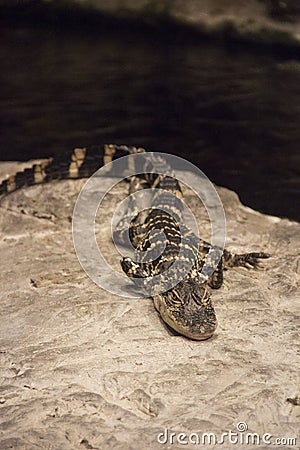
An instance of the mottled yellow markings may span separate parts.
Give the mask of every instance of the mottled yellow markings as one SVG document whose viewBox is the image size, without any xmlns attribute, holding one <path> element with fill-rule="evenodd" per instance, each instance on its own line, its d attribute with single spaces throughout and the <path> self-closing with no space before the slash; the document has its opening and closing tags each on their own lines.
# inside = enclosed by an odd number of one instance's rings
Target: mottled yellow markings
<svg viewBox="0 0 300 450">
<path fill-rule="evenodd" d="M 154 189 L 156 188 L 161 181 L 163 177 L 163 175 L 158 175 L 155 180 L 152 184 L 151 188 Z"/>
<path fill-rule="evenodd" d="M 7 180 L 7 184 L 6 186 L 7 192 L 11 192 L 15 190 L 16 189 L 17 189 L 16 183 L 16 179 L 15 176 L 10 176 Z"/>
<path fill-rule="evenodd" d="M 86 152 L 86 148 L 75 148 L 72 153 L 71 160 L 69 167 L 69 177 L 72 178 L 77 178 L 79 175 L 79 169 L 83 163 L 85 159 Z"/>
<path fill-rule="evenodd" d="M 45 168 L 53 161 L 53 158 L 49 158 L 49 159 L 33 166 L 34 174 L 34 182 L 37 183 L 41 183 L 45 180 L 46 176 Z"/>
<path fill-rule="evenodd" d="M 109 163 L 112 161 L 113 157 L 116 152 L 116 147 L 112 144 L 105 144 L 104 147 L 104 165 Z"/>
</svg>

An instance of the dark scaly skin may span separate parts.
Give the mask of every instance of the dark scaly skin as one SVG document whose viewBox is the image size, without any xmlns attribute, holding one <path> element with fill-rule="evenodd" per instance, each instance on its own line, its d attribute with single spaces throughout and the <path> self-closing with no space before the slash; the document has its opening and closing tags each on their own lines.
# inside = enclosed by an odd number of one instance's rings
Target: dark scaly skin
<svg viewBox="0 0 300 450">
<path fill-rule="evenodd" d="M 211 303 L 210 295 L 205 286 L 194 279 L 188 279 L 181 282 L 172 289 L 162 294 L 156 295 L 153 298 L 155 307 L 163 319 L 169 326 L 180 334 L 195 340 L 204 340 L 210 338 L 217 328 L 217 320 L 214 308 Z"/>
<path fill-rule="evenodd" d="M 185 256 L 188 252 L 191 258 L 195 260 L 195 264 L 191 272 L 181 281 L 176 271 L 172 272 L 172 265 L 179 252 L 181 241 L 181 237 L 177 227 L 176 220 L 165 213 L 158 210 L 153 210 L 148 217 L 146 221 L 146 225 L 147 231 L 142 241 L 139 242 L 138 250 L 145 251 L 149 244 L 149 235 L 155 230 L 160 228 L 164 231 L 166 239 L 166 246 L 162 256 L 150 263 L 142 263 L 136 264 L 129 258 L 125 258 L 120 262 L 124 271 L 128 276 L 138 280 L 160 274 L 169 269 L 168 275 L 175 279 L 175 285 L 173 288 L 152 297 L 156 308 L 160 314 L 161 318 L 173 329 L 179 333 L 190 338 L 198 340 L 203 340 L 212 336 L 217 326 L 217 321 L 215 312 L 211 302 L 209 292 L 204 283 L 200 281 L 198 273 L 200 268 L 197 264 L 201 261 L 197 254 L 197 248 L 190 245 L 188 250 L 185 251 Z M 151 245 L 155 248 L 157 244 L 154 237 Z M 185 261 L 180 261 L 183 266 Z M 176 283 L 176 278 L 178 278 L 179 283 Z"/>
<path fill-rule="evenodd" d="M 205 277 L 201 272 L 204 263 L 207 259 L 211 245 L 195 236 L 191 231 L 183 225 L 184 236 L 181 235 L 178 225 L 181 219 L 180 202 L 176 203 L 176 198 L 181 199 L 182 193 L 178 181 L 168 175 L 159 177 L 145 173 L 145 177 L 141 182 L 142 188 L 154 187 L 171 192 L 175 197 L 174 204 L 168 205 L 163 193 L 156 198 L 154 208 L 141 220 L 131 224 L 129 232 L 132 243 L 139 251 L 153 250 L 157 247 L 158 257 L 151 262 L 144 262 L 143 257 L 139 259 L 137 254 L 137 264 L 129 258 L 123 258 L 121 265 L 124 272 L 140 285 L 149 283 L 145 278 L 163 274 L 165 270 L 169 269 L 168 276 L 174 277 L 175 283 L 174 287 L 164 292 L 152 296 L 155 306 L 164 322 L 180 334 L 195 340 L 204 340 L 210 338 L 214 333 L 217 327 L 217 319 L 210 297 L 209 287 L 216 289 L 222 286 L 223 278 L 223 270 L 225 266 L 230 267 L 236 266 L 257 267 L 259 259 L 269 257 L 264 253 L 251 253 L 236 255 L 224 250 L 219 261 L 211 261 L 215 269 L 211 277 Z M 186 249 L 184 256 L 189 255 L 194 262 L 188 274 L 181 280 L 176 272 L 172 273 L 172 265 L 176 259 L 180 259 L 179 252 L 180 248 L 183 243 Z M 161 239 L 158 231 L 164 231 L 166 248 L 161 255 L 160 249 Z M 122 229 L 113 236 L 122 242 Z M 162 210 L 159 206 L 169 209 L 170 214 Z M 155 173 L 156 165 L 154 158 L 154 165 L 152 169 Z M 166 166 L 162 171 L 169 172 Z M 180 262 L 185 265 L 184 259 Z M 131 192 L 135 190 L 131 188 Z"/>
</svg>

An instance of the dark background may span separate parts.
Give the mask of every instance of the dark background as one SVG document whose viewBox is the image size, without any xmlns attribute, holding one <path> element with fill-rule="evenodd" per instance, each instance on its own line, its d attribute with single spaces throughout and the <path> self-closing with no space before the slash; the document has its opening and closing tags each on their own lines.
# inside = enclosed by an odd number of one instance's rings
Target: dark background
<svg viewBox="0 0 300 450">
<path fill-rule="evenodd" d="M 300 70 L 300 63 L 296 55 L 284 50 L 264 49 L 239 45 L 233 42 L 224 43 L 201 36 L 189 35 L 173 28 L 160 32 L 150 27 L 144 30 L 121 26 L 117 22 L 97 28 L 64 26 L 63 22 L 56 26 L 2 20 L 0 40 L 1 71 L 0 114 L 0 160 L 18 160 L 61 155 L 75 147 L 112 142 L 142 146 L 150 150 L 174 153 L 187 159 L 199 166 L 214 183 L 228 187 L 238 193 L 243 203 L 266 213 L 300 220 L 299 206 Z"/>
</svg>

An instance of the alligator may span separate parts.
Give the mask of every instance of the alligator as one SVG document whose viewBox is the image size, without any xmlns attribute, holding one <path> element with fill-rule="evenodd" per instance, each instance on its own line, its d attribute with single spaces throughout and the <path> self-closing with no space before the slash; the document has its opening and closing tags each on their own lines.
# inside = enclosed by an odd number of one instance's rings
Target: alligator
<svg viewBox="0 0 300 450">
<path fill-rule="evenodd" d="M 157 188 L 151 208 L 138 214 L 126 227 L 126 216 L 121 219 L 113 235 L 114 240 L 125 245 L 124 235 L 127 229 L 132 244 L 135 249 L 135 258 L 125 257 L 121 259 L 121 266 L 124 272 L 137 287 L 143 287 L 147 289 L 161 318 L 173 331 L 194 340 L 204 340 L 212 337 L 217 327 L 217 318 L 211 299 L 211 290 L 220 288 L 223 281 L 223 272 L 226 267 L 242 266 L 249 268 L 257 268 L 260 259 L 269 257 L 268 253 L 258 252 L 235 254 L 225 249 L 219 249 L 218 256 L 214 258 L 211 244 L 199 238 L 183 223 L 182 212 L 183 195 L 180 185 L 171 168 L 161 155 L 153 152 L 150 159 L 146 157 L 142 173 L 130 178 L 129 193 L 146 188 Z M 131 146 L 108 144 L 108 145 L 74 149 L 70 158 L 56 160 L 50 158 L 10 177 L 0 184 L 0 199 L 6 195 L 25 186 L 48 182 L 52 180 L 90 177 L 100 167 L 120 157 L 138 153 L 148 154 L 144 149 Z M 204 264 L 212 268 L 209 275 L 203 273 Z M 164 289 L 164 282 L 172 280 L 172 286 Z M 153 256 L 151 260 L 146 259 L 150 251 Z M 163 285 L 157 287 L 157 276 Z"/>
</svg>

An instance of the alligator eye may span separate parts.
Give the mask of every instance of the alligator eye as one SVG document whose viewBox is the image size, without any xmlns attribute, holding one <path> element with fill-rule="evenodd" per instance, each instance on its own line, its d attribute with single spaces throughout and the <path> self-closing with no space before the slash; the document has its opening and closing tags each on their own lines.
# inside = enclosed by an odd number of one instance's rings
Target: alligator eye
<svg viewBox="0 0 300 450">
<path fill-rule="evenodd" d="M 167 301 L 166 299 L 166 303 L 167 303 L 172 306 L 175 307 L 180 307 L 182 305 L 182 301 L 175 297 L 168 297 Z"/>
<path fill-rule="evenodd" d="M 195 302 L 197 304 L 203 306 L 209 298 L 208 296 L 206 300 L 205 292 L 206 294 L 206 292 L 204 288 L 203 288 L 200 290 L 199 288 L 198 292 L 193 292 L 192 290 L 192 295 L 191 293 L 192 298 Z"/>
<path fill-rule="evenodd" d="M 168 299 L 167 299 L 169 303 L 176 307 L 180 306 L 184 303 L 181 297 L 175 289 L 173 291 L 169 292 Z"/>
</svg>

